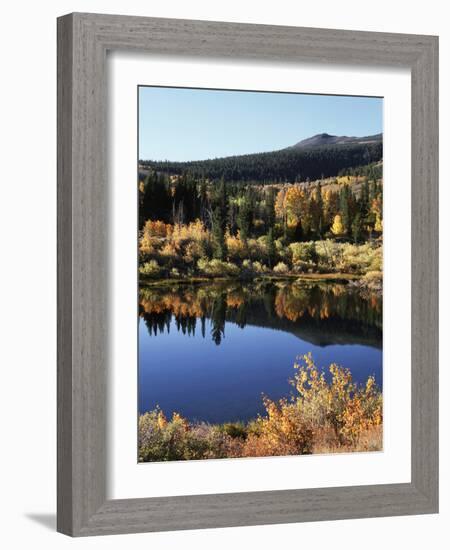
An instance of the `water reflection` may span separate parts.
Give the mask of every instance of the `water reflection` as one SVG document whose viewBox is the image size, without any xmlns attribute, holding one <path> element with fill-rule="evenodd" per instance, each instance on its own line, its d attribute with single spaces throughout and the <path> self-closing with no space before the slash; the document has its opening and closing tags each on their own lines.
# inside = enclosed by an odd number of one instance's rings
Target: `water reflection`
<svg viewBox="0 0 450 550">
<path fill-rule="evenodd" d="M 355 343 L 381 348 L 382 340 L 382 298 L 374 293 L 362 292 L 345 284 L 271 282 L 265 281 L 245 284 L 232 282 L 153 286 L 141 289 L 139 312 L 151 336 L 170 332 L 172 317 L 178 331 L 193 337 L 199 329 L 203 338 L 210 337 L 216 345 L 220 345 L 225 337 L 225 326 L 228 321 L 243 329 L 247 325 L 276 329 L 291 333 L 306 341 L 319 346 Z M 211 327 L 207 334 L 206 320 L 210 321 Z"/>
</svg>

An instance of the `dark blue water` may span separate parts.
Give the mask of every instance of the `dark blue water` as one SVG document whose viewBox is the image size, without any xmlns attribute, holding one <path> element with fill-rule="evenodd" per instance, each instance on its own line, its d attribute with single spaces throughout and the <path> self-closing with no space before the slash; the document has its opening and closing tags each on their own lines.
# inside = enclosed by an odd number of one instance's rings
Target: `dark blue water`
<svg viewBox="0 0 450 550">
<path fill-rule="evenodd" d="M 276 399 L 288 396 L 293 389 L 289 382 L 294 374 L 293 366 L 298 356 L 311 352 L 317 365 L 324 368 L 333 362 L 350 369 L 356 382 L 365 383 L 369 375 L 374 375 L 378 385 L 382 387 L 381 299 L 373 296 L 362 296 L 343 287 L 325 285 L 304 287 L 266 285 L 261 288 L 248 285 L 243 291 L 223 285 L 153 289 L 141 301 L 141 315 L 139 322 L 139 413 L 159 407 L 169 416 L 176 411 L 186 418 L 214 423 L 251 419 L 264 412 L 261 395 Z"/>
</svg>

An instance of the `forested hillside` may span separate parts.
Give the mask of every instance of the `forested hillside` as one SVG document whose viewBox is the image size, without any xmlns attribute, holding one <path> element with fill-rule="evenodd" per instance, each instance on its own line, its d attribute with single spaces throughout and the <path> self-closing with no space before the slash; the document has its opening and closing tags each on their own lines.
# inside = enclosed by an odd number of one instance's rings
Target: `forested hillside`
<svg viewBox="0 0 450 550">
<path fill-rule="evenodd" d="M 155 171 L 173 175 L 180 175 L 187 172 L 194 178 L 205 178 L 211 180 L 217 180 L 222 179 L 226 182 L 264 183 L 285 182 L 297 182 L 322 178 L 338 175 L 342 170 L 370 164 L 381 160 L 383 151 L 381 136 L 362 137 L 359 142 L 339 142 L 329 145 L 320 145 L 296 146 L 276 151 L 203 160 L 183 162 L 140 160 L 140 169 L 142 173 L 150 169 Z M 337 136 L 328 136 L 333 139 Z"/>
<path fill-rule="evenodd" d="M 382 143 L 362 138 L 365 144 L 336 143 L 332 146 L 311 146 L 307 149 L 292 149 L 269 153 L 185 163 L 141 163 L 139 186 L 140 261 L 142 279 L 206 276 L 242 276 L 312 272 L 321 273 L 345 272 L 364 274 L 376 271 L 378 281 L 381 268 L 382 204 Z"/>
</svg>

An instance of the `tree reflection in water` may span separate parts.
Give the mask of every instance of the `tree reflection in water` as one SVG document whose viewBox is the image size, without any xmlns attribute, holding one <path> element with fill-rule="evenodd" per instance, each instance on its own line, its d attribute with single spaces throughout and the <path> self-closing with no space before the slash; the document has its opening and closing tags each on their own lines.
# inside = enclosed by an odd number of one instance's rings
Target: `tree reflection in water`
<svg viewBox="0 0 450 550">
<path fill-rule="evenodd" d="M 211 321 L 211 339 L 219 346 L 225 336 L 225 323 L 231 322 L 244 329 L 248 325 L 272 328 L 292 333 L 317 345 L 326 345 L 340 343 L 359 343 L 381 348 L 382 340 L 382 297 L 374 293 L 360 291 L 347 284 L 274 281 L 261 281 L 252 283 L 232 282 L 164 285 L 141 288 L 140 295 L 139 314 L 143 319 L 150 334 L 155 336 L 159 333 L 168 332 L 173 317 L 178 331 L 193 337 L 199 320 L 202 337 L 206 337 L 206 318 Z"/>
</svg>

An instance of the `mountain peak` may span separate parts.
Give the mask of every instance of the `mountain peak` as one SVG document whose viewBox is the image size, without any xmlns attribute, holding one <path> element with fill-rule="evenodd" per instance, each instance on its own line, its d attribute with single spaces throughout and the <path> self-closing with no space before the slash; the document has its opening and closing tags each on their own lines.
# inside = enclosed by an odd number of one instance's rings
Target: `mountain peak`
<svg viewBox="0 0 450 550">
<path fill-rule="evenodd" d="M 325 132 L 324 133 L 320 133 L 308 138 L 304 139 L 289 148 L 300 149 L 312 148 L 330 145 L 361 144 L 378 142 L 382 140 L 382 133 L 369 136 L 358 137 L 352 136 L 341 136 L 331 135 Z"/>
</svg>

